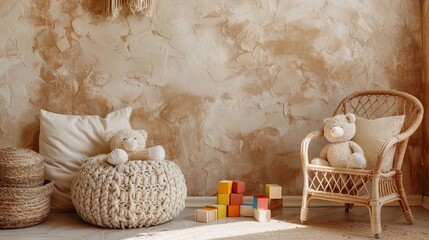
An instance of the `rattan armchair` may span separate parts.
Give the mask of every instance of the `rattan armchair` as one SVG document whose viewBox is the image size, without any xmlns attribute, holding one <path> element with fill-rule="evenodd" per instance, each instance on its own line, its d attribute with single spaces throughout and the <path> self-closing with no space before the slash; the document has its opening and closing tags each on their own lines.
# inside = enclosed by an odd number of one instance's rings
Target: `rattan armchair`
<svg viewBox="0 0 429 240">
<path fill-rule="evenodd" d="M 364 118 L 371 119 L 390 116 L 405 115 L 404 123 L 401 133 L 387 140 L 378 155 L 374 169 L 348 169 L 313 165 L 309 163 L 309 149 L 311 141 L 323 136 L 323 130 L 312 132 L 302 141 L 301 150 L 301 156 L 304 180 L 302 202 L 300 218 L 302 223 L 307 220 L 309 203 L 313 198 L 345 203 L 346 212 L 355 204 L 363 205 L 367 207 L 370 213 L 371 231 L 377 239 L 381 233 L 381 221 L 380 216 L 381 208 L 384 204 L 395 201 L 399 201 L 404 215 L 407 221 L 412 224 L 414 220 L 406 196 L 403 185 L 401 167 L 409 138 L 417 129 L 423 118 L 423 107 L 419 100 L 406 93 L 389 90 L 367 90 L 350 95 L 341 101 L 333 115 L 339 114 L 352 113 Z M 390 171 L 382 172 L 381 167 L 385 157 L 391 149 L 395 149 L 393 164 Z"/>
</svg>

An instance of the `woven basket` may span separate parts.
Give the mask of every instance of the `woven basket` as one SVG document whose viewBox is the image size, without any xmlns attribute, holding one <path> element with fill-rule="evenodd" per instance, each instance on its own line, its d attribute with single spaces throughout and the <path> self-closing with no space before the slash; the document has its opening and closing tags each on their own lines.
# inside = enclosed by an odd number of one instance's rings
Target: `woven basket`
<svg viewBox="0 0 429 240">
<path fill-rule="evenodd" d="M 4 148 L 0 150 L 0 187 L 21 187 L 25 188 L 30 187 L 38 187 L 43 185 L 44 181 L 44 173 L 43 156 L 29 149 L 21 148 Z"/>
<path fill-rule="evenodd" d="M 6 229 L 9 228 L 21 228 L 31 226 L 41 222 L 48 216 L 50 209 L 50 199 L 53 189 L 53 180 L 46 180 L 43 186 L 31 188 L 1 187 L 0 188 L 0 228 Z"/>
</svg>

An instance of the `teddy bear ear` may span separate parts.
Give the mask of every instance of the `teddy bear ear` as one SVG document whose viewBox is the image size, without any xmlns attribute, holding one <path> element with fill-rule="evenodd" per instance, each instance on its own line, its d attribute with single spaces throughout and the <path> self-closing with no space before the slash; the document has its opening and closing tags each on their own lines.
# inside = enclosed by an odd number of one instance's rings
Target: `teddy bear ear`
<svg viewBox="0 0 429 240">
<path fill-rule="evenodd" d="M 142 130 L 136 130 L 141 134 L 142 134 L 145 139 L 147 139 L 148 134 L 147 133 L 145 130 L 141 129 Z"/>
<path fill-rule="evenodd" d="M 115 131 L 109 131 L 105 134 L 105 138 L 106 142 L 110 142 L 110 141 L 116 133 Z"/>
<path fill-rule="evenodd" d="M 354 123 L 356 121 L 356 117 L 355 114 L 350 113 L 346 114 L 346 116 L 347 120 L 351 123 Z"/>
<path fill-rule="evenodd" d="M 332 118 L 325 118 L 323 121 L 323 123 L 328 124 L 328 123 L 332 123 Z"/>
</svg>

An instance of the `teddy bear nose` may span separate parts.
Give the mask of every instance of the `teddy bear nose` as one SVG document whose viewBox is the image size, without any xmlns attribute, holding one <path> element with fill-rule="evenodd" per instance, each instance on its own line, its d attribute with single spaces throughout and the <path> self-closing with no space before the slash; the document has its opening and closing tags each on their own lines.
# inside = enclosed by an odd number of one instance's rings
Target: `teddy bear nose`
<svg viewBox="0 0 429 240">
<path fill-rule="evenodd" d="M 136 148 L 137 150 L 138 144 L 137 140 L 133 139 L 134 138 L 131 138 L 127 139 L 124 143 L 124 149 L 128 151 L 134 151 Z"/>
<path fill-rule="evenodd" d="M 336 126 L 338 127 L 333 127 L 331 130 L 331 136 L 334 137 L 342 137 L 344 135 L 344 131 L 343 128 Z"/>
</svg>

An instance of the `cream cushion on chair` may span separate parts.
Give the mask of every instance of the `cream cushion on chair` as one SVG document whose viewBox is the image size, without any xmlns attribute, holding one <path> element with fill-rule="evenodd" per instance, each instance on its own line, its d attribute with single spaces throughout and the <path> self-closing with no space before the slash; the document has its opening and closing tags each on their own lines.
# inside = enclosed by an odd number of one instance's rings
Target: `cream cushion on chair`
<svg viewBox="0 0 429 240">
<path fill-rule="evenodd" d="M 375 119 L 366 119 L 361 117 L 357 117 L 356 122 L 356 133 L 353 139 L 356 143 L 360 145 L 364 151 L 365 156 L 367 161 L 367 169 L 373 169 L 375 166 L 378 154 L 379 154 L 385 142 L 390 138 L 400 133 L 404 122 L 404 115 L 398 115 L 400 116 L 395 116 L 379 118 Z M 383 162 L 381 168 L 382 173 L 391 170 L 394 154 L 394 148 L 392 148 L 387 154 L 386 158 Z"/>
<path fill-rule="evenodd" d="M 45 178 L 54 180 L 54 190 L 51 201 L 51 208 L 54 210 L 71 210 L 73 207 L 70 197 L 70 190 L 72 181 L 76 176 L 81 166 L 81 162 L 89 157 L 102 153 L 108 153 L 109 147 L 105 140 L 105 133 L 108 131 L 115 131 L 123 129 L 130 129 L 129 119 L 131 114 L 132 108 L 125 108 L 120 110 L 110 113 L 104 118 L 94 115 L 85 115 L 81 116 L 73 115 L 64 115 L 41 110 L 39 145 L 39 153 L 45 157 Z"/>
</svg>

